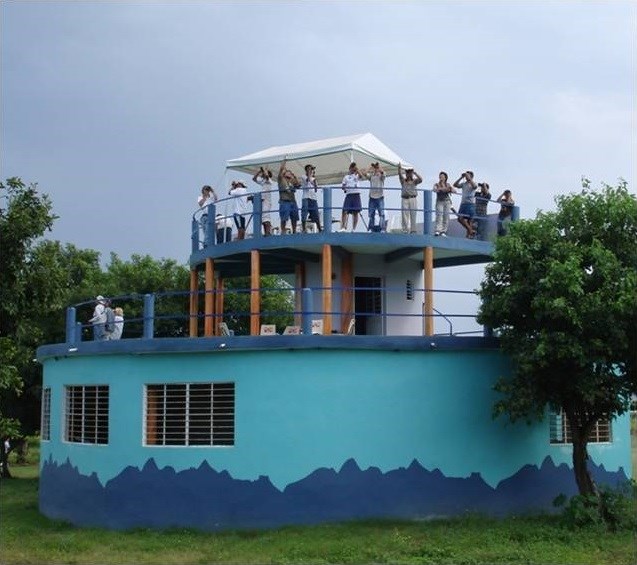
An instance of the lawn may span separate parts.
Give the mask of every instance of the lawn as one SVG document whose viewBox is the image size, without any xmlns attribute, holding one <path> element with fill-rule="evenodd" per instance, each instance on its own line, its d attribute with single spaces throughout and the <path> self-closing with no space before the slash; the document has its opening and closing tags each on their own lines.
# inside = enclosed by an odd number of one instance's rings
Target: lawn
<svg viewBox="0 0 637 565">
<path fill-rule="evenodd" d="M 266 563 L 435 563 L 614 564 L 633 564 L 637 562 L 634 532 L 611 533 L 591 528 L 570 531 L 557 516 L 522 517 L 499 520 L 478 516 L 421 522 L 386 520 L 361 521 L 306 527 L 292 527 L 260 531 L 232 531 L 221 533 L 208 533 L 185 529 L 157 531 L 143 530 L 119 532 L 90 528 L 77 528 L 60 521 L 48 519 L 39 514 L 37 502 L 38 476 L 33 460 L 37 455 L 37 446 L 29 455 L 29 465 L 11 467 L 15 479 L 2 481 L 0 497 L 0 564 L 139 564 Z"/>
</svg>

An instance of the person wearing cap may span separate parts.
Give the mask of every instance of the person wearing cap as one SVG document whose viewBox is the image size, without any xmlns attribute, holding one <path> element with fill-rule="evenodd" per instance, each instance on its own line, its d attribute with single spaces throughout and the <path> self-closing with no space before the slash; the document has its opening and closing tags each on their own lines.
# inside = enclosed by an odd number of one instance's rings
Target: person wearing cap
<svg viewBox="0 0 637 565">
<path fill-rule="evenodd" d="M 277 182 L 279 191 L 279 211 L 281 223 L 281 235 L 285 234 L 287 220 L 291 220 L 292 233 L 296 233 L 296 228 L 299 218 L 298 207 L 295 196 L 296 187 L 300 187 L 300 183 L 294 173 L 286 168 L 286 160 L 284 159 L 281 164 L 277 178 Z"/>
<path fill-rule="evenodd" d="M 108 299 L 99 294 L 96 298 L 96 304 L 93 313 L 93 317 L 89 321 L 93 326 L 93 332 L 94 340 L 99 341 L 109 339 L 105 330 L 106 318 L 106 307 L 108 304 Z"/>
<path fill-rule="evenodd" d="M 370 186 L 368 206 L 369 226 L 369 231 L 376 232 L 384 231 L 385 227 L 384 200 L 384 187 L 385 175 L 384 171 L 380 166 L 378 162 L 374 162 L 371 166 L 365 173 L 365 177 L 370 181 Z M 376 213 L 378 213 L 379 219 L 378 225 L 376 225 L 375 220 Z"/>
<path fill-rule="evenodd" d="M 305 172 L 305 176 L 301 178 L 302 198 L 301 219 L 302 225 L 302 231 L 306 233 L 306 225 L 308 214 L 311 221 L 315 223 L 319 232 L 321 231 L 321 227 L 317 197 L 317 192 L 318 188 L 316 179 L 314 175 L 316 169 L 312 164 L 307 164 L 304 168 Z"/>
<path fill-rule="evenodd" d="M 422 177 L 410 166 L 406 167 L 403 175 L 402 163 L 398 163 L 398 174 L 401 186 L 402 231 L 405 233 L 417 233 L 416 227 L 417 211 L 417 191 L 416 186 L 423 181 Z"/>
<path fill-rule="evenodd" d="M 245 184 L 239 181 L 233 181 L 228 194 L 233 197 L 234 211 L 233 216 L 235 224 L 237 228 L 237 239 L 241 240 L 245 239 L 246 223 L 246 216 L 249 212 L 248 205 L 248 193 Z"/>
<path fill-rule="evenodd" d="M 460 207 L 458 211 L 458 222 L 466 229 L 466 237 L 470 239 L 474 238 L 476 233 L 472 225 L 472 221 L 475 216 L 475 192 L 478 187 L 474 180 L 474 175 L 473 171 L 466 171 L 454 182 L 453 187 L 461 189 L 462 194 Z"/>
<path fill-rule="evenodd" d="M 342 183 L 342 188 L 346 195 L 344 201 L 342 211 L 341 232 L 347 232 L 348 215 L 353 215 L 352 226 L 352 232 L 356 230 L 359 214 L 362 209 L 360 194 L 360 190 L 358 183 L 363 177 L 356 164 L 352 162 L 349 167 L 348 174 L 344 176 Z"/>
<path fill-rule="evenodd" d="M 208 206 L 218 200 L 217 196 L 213 188 L 208 185 L 204 185 L 201 190 L 201 194 L 198 200 L 198 205 L 203 211 L 200 217 L 200 225 L 202 230 L 204 246 L 206 246 L 207 224 L 208 214 Z"/>
<path fill-rule="evenodd" d="M 271 228 L 271 221 L 270 217 L 273 185 L 272 180 L 273 174 L 268 168 L 260 167 L 259 171 L 253 176 L 253 181 L 261 186 L 262 206 L 262 224 L 265 236 L 270 236 L 272 231 Z"/>
</svg>

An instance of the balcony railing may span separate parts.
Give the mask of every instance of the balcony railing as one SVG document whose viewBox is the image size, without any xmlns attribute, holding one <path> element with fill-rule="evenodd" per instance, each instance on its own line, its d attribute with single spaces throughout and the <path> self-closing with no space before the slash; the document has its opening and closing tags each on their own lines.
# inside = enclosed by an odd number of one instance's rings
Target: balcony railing
<svg viewBox="0 0 637 565">
<path fill-rule="evenodd" d="M 236 237 L 233 216 L 236 198 L 246 198 L 242 197 L 229 196 L 194 212 L 191 227 L 192 252 L 211 246 L 229 243 L 225 235 L 225 228 L 229 228 Z M 278 232 L 280 223 L 279 217 L 278 190 L 249 192 L 247 196 L 253 197 L 249 205 L 252 209 L 246 216 L 246 237 L 259 238 L 265 236 L 262 226 L 264 215 L 262 207 L 262 199 L 254 196 L 269 194 L 272 203 L 270 212 L 266 212 L 272 225 L 274 235 L 288 235 Z M 485 206 L 498 205 L 498 213 L 474 216 L 474 224 L 478 233 L 478 239 L 489 241 L 495 239 L 507 222 L 519 219 L 519 207 L 510 205 L 511 213 L 505 220 L 498 217 L 502 203 L 490 199 Z M 319 190 L 319 211 L 324 232 L 331 233 L 340 227 L 342 209 L 341 205 L 334 206 L 335 194 L 342 195 L 342 188 L 338 186 L 322 186 Z M 424 204 L 416 208 L 417 220 L 417 233 L 433 235 L 435 227 L 435 194 L 430 190 L 418 189 L 417 202 Z M 403 233 L 401 227 L 402 207 L 387 205 L 391 199 L 400 201 L 400 187 L 385 187 L 385 223 L 381 233 Z M 449 218 L 449 237 L 465 237 L 465 230 L 457 221 L 457 210 L 460 204 L 460 194 L 452 194 L 452 211 Z M 359 219 L 357 232 L 366 233 L 369 226 L 368 208 L 366 200 L 368 189 L 362 186 L 360 190 L 362 209 Z M 301 189 L 297 193 L 300 217 L 301 213 Z M 301 230 L 301 217 L 299 219 L 297 232 Z M 318 233 L 313 228 L 311 233 Z M 291 225 L 288 220 L 287 227 Z"/>
<path fill-rule="evenodd" d="M 122 307 L 126 317 L 123 323 L 122 339 L 150 339 L 168 337 L 189 337 L 195 320 L 198 336 L 203 336 L 207 318 L 212 318 L 213 335 L 222 335 L 222 328 L 234 336 L 250 335 L 251 322 L 256 313 L 250 311 L 250 295 L 257 291 L 260 295 L 262 308 L 258 316 L 260 324 L 276 327 L 276 333 L 281 334 L 289 325 L 297 334 L 316 334 L 315 324 L 330 315 L 334 333 L 350 333 L 354 335 L 397 336 L 424 336 L 425 319 L 429 317 L 424 312 L 424 289 L 387 287 L 344 287 L 334 286 L 330 288 L 333 295 L 343 292 L 367 293 L 369 307 L 365 311 L 345 312 L 336 309 L 326 312 L 316 308 L 315 304 L 322 304 L 322 287 L 300 288 L 241 288 L 207 291 L 212 294 L 223 293 L 225 311 L 207 315 L 198 309 L 196 314 L 190 314 L 191 298 L 196 298 L 187 291 L 127 295 L 111 298 L 112 306 Z M 454 304 L 458 304 L 461 312 L 443 312 L 434 308 L 434 335 L 489 335 L 487 331 L 476 323 L 474 310 L 477 297 L 475 291 L 436 289 L 429 291 L 435 296 L 452 295 Z M 80 321 L 90 319 L 95 302 L 83 302 L 67 308 L 66 323 L 66 343 L 71 344 L 92 340 L 95 325 Z M 398 295 L 411 305 L 402 311 L 392 310 L 388 305 L 400 301 L 392 300 Z M 204 305 L 206 291 L 197 291 L 198 305 Z M 346 330 L 353 319 L 351 331 Z"/>
</svg>

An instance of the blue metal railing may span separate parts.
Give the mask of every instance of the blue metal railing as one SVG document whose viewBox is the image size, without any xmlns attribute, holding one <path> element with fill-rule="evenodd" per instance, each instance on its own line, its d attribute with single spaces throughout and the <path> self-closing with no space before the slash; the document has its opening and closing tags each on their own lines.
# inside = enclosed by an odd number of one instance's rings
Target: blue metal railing
<svg viewBox="0 0 637 565">
<path fill-rule="evenodd" d="M 244 197 L 228 196 L 194 212 L 192 216 L 191 227 L 192 252 L 215 245 L 228 243 L 225 230 L 230 229 L 230 233 L 235 233 L 234 217 L 235 199 Z M 278 190 L 251 192 L 252 211 L 245 214 L 249 237 L 257 238 L 265 235 L 262 225 L 264 218 L 268 218 L 274 230 L 278 229 L 279 221 L 279 206 L 273 202 L 278 198 Z M 435 200 L 433 191 L 426 189 L 417 189 L 419 201 L 422 193 L 423 207 L 416 207 L 417 221 L 419 233 L 433 235 L 435 224 Z M 322 223 L 323 230 L 327 233 L 332 232 L 333 223 L 340 223 L 342 208 L 333 206 L 334 192 L 338 194 L 343 190 L 340 186 L 322 186 L 323 201 L 319 208 L 323 218 Z M 499 213 L 474 216 L 474 223 L 481 228 L 479 232 L 485 240 L 492 240 L 496 235 L 503 222 L 519 220 L 519 207 L 510 205 L 511 213 L 506 220 L 499 217 Z M 394 223 L 402 215 L 402 208 L 384 205 L 385 227 L 392 231 L 399 232 L 403 229 Z M 464 229 L 451 220 L 457 217 L 456 208 L 452 207 L 450 218 L 450 236 L 464 237 Z M 362 226 L 368 231 L 368 208 L 361 198 L 362 210 L 359 216 Z M 273 205 L 270 210 L 264 213 L 262 207 L 262 199 L 253 196 L 268 194 Z M 384 187 L 388 197 L 402 190 L 398 187 Z M 495 204 L 501 208 L 510 206 L 494 200 L 488 200 L 484 205 Z M 361 197 L 368 188 L 360 187 Z M 459 199 L 459 195 L 455 194 L 449 197 Z"/>
<path fill-rule="evenodd" d="M 424 322 L 427 317 L 433 317 L 435 322 L 446 324 L 446 330 L 433 332 L 437 335 L 491 334 L 475 323 L 475 313 L 444 313 L 436 309 L 428 316 L 418 304 L 424 303 L 424 292 L 447 293 L 476 297 L 476 292 L 446 289 L 436 289 L 429 291 L 422 289 L 409 289 L 414 297 L 420 295 L 421 299 L 413 303 L 421 311 L 398 312 L 389 310 L 385 305 L 391 302 L 389 295 L 393 293 L 406 293 L 403 287 L 333 287 L 280 288 L 260 288 L 261 297 L 281 293 L 287 296 L 287 300 L 278 301 L 278 309 L 265 306 L 260 313 L 261 323 L 279 323 L 285 325 L 299 325 L 303 334 L 310 334 L 312 321 L 330 315 L 336 328 L 353 317 L 366 335 L 423 335 Z M 207 313 L 199 311 L 191 316 L 189 309 L 190 291 L 174 291 L 120 296 L 112 298 L 112 306 L 128 304 L 127 308 L 136 314 L 123 321 L 124 332 L 122 338 L 151 339 L 158 337 L 188 337 L 191 318 L 196 317 L 198 326 L 203 325 L 206 319 L 212 317 L 214 328 L 221 322 L 226 322 L 236 335 L 249 335 L 251 313 L 248 304 L 246 309 L 229 309 L 221 313 Z M 380 306 L 373 311 L 344 312 L 337 309 L 327 312 L 314 306 L 322 301 L 322 293 L 329 289 L 332 293 L 351 292 L 376 292 L 383 296 L 379 301 Z M 78 310 L 86 310 L 85 320 L 90 317 L 88 306 L 95 304 L 89 300 L 67 308 L 66 315 L 66 344 L 73 345 L 90 338 L 90 330 L 95 329 L 95 325 L 78 321 Z M 242 288 L 205 291 L 197 291 L 198 299 L 209 294 L 224 293 L 227 303 L 232 302 L 227 297 L 242 295 L 246 301 L 254 289 Z M 453 320 L 469 320 L 476 328 L 465 331 L 454 331 Z M 300 296 L 300 301 L 294 300 L 297 292 Z M 294 304 L 300 304 L 300 310 L 295 308 Z M 165 311 L 174 307 L 177 311 Z"/>
</svg>

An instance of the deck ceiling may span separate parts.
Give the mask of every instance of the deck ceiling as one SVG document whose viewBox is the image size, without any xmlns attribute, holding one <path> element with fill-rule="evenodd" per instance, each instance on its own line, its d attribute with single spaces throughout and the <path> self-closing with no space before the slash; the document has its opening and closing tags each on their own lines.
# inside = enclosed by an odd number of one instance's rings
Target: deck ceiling
<svg viewBox="0 0 637 565">
<path fill-rule="evenodd" d="M 320 263 L 324 242 L 318 241 L 316 237 L 300 235 L 287 237 L 289 243 L 295 243 L 294 247 L 277 245 L 283 243 L 279 237 L 262 238 L 259 243 L 261 274 L 287 274 L 294 273 L 296 265 L 300 262 Z M 355 255 L 375 255 L 381 257 L 385 263 L 390 264 L 394 262 L 408 260 L 423 263 L 423 252 L 425 245 L 419 246 L 413 243 L 430 243 L 423 241 L 415 241 L 414 236 L 401 236 L 399 241 L 356 241 L 356 233 L 353 238 L 347 234 L 338 234 L 332 244 L 332 253 L 337 257 L 346 253 Z M 443 240 L 430 238 L 437 244 L 434 248 L 434 268 L 439 267 L 485 263 L 491 260 L 492 243 L 449 239 Z M 250 276 L 251 252 L 255 240 L 237 241 L 213 248 L 213 253 L 209 254 L 214 261 L 214 269 L 224 278 Z M 202 268 L 207 254 L 204 249 L 191 257 L 191 265 Z"/>
</svg>

